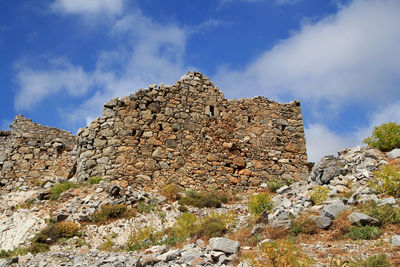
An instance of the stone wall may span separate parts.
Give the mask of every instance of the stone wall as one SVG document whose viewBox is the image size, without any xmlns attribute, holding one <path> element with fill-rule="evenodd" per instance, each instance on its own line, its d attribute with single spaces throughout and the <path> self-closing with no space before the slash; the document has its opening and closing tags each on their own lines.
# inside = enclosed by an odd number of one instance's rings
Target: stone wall
<svg viewBox="0 0 400 267">
<path fill-rule="evenodd" d="M 70 174 L 76 162 L 76 158 L 72 152 L 76 143 L 76 137 L 70 133 L 53 127 L 47 127 L 34 123 L 30 120 L 25 118 L 21 115 L 18 115 L 11 125 L 11 131 L 1 131 L 5 134 L 0 134 L 0 185 L 8 190 L 22 186 L 39 185 L 43 179 L 51 180 L 58 177 L 67 178 Z"/>
<path fill-rule="evenodd" d="M 303 124 L 299 100 L 284 104 L 274 102 L 262 97 L 250 99 L 230 100 L 225 99 L 222 93 L 207 77 L 195 72 L 189 72 L 173 85 L 154 85 L 122 99 L 113 99 L 104 105 L 103 115 L 95 120 L 87 127 L 78 131 L 78 144 L 77 177 L 82 180 L 94 176 L 101 176 L 105 178 L 124 180 L 135 186 L 160 186 L 167 183 L 173 182 L 192 189 L 221 188 L 232 188 L 238 191 L 257 188 L 266 179 L 278 177 L 300 179 L 308 173 Z"/>
</svg>

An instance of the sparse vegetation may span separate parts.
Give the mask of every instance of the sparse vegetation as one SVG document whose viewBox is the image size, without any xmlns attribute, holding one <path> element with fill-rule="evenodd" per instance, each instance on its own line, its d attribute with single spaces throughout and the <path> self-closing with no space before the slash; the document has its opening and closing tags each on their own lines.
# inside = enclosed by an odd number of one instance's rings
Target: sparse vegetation
<svg viewBox="0 0 400 267">
<path fill-rule="evenodd" d="M 396 196 L 400 195 L 400 168 L 392 165 L 383 165 L 378 170 L 374 172 L 375 179 L 370 180 L 369 185 L 372 189 L 379 193 Z"/>
<path fill-rule="evenodd" d="M 400 224 L 400 208 L 387 204 L 379 206 L 374 202 L 370 202 L 360 207 L 360 209 L 368 215 L 379 220 L 380 224 L 384 226 L 384 225 L 391 224 Z"/>
<path fill-rule="evenodd" d="M 266 209 L 270 212 L 272 210 L 273 206 L 272 200 L 269 194 L 265 193 L 258 193 L 260 194 L 255 194 L 250 196 L 249 202 L 248 205 L 250 213 L 254 215 L 258 215 L 262 213 Z"/>
<path fill-rule="evenodd" d="M 378 227 L 372 226 L 363 226 L 359 225 L 357 226 L 353 226 L 349 227 L 349 233 L 346 235 L 353 240 L 368 240 L 375 239 L 379 237 L 381 233 L 381 231 Z"/>
<path fill-rule="evenodd" d="M 81 185 L 68 181 L 67 182 L 59 183 L 56 184 L 51 188 L 50 193 L 50 199 L 52 200 L 56 200 L 60 197 L 61 193 L 62 193 L 72 188 L 77 188 Z"/>
<path fill-rule="evenodd" d="M 63 221 L 65 222 L 60 222 L 55 224 L 54 227 L 55 232 L 58 238 L 62 237 L 66 238 L 70 238 L 77 235 L 80 228 L 79 224 L 75 223 L 77 222 L 69 221 Z"/>
<path fill-rule="evenodd" d="M 163 195 L 168 199 L 171 201 L 175 201 L 179 199 L 180 193 L 182 192 L 182 188 L 175 184 L 168 184 L 163 187 L 161 193 L 162 191 L 162 195 Z"/>
<path fill-rule="evenodd" d="M 210 207 L 220 208 L 222 205 L 222 203 L 227 203 L 228 200 L 225 194 L 221 193 L 209 192 L 203 192 L 199 193 L 194 191 L 186 191 L 184 196 L 179 199 L 178 203 L 181 205 L 187 205 L 200 208 L 212 208 Z"/>
<path fill-rule="evenodd" d="M 320 186 L 316 186 L 316 187 L 312 189 L 309 193 L 311 200 L 314 204 L 319 205 L 321 204 L 328 198 L 330 190 L 326 187 Z"/>
<path fill-rule="evenodd" d="M 109 239 L 108 239 L 102 243 L 99 247 L 99 250 L 102 251 L 112 251 L 113 247 L 114 247 L 115 243 Z"/>
<path fill-rule="evenodd" d="M 147 203 L 143 201 L 140 201 L 136 207 L 139 212 L 144 213 L 148 213 L 157 209 L 157 205 L 154 201 L 150 201 Z"/>
<path fill-rule="evenodd" d="M 89 178 L 88 182 L 90 182 L 88 183 L 92 185 L 96 184 L 99 184 L 103 179 L 102 177 L 98 176 L 94 176 L 90 178 Z"/>
<path fill-rule="evenodd" d="M 279 241 L 264 242 L 261 246 L 261 252 L 256 254 L 249 254 L 245 256 L 250 262 L 251 266 L 258 267 L 275 266 L 277 267 L 284 266 L 303 267 L 310 266 L 313 262 L 309 257 L 298 248 L 296 247 L 294 243 L 288 240 L 277 240 Z"/>
<path fill-rule="evenodd" d="M 379 126 L 373 128 L 372 136 L 367 138 L 362 141 L 370 146 L 378 149 L 382 151 L 389 151 L 395 148 L 400 147 L 400 125 L 394 122 L 387 122 L 389 123 L 384 123 Z"/>
<path fill-rule="evenodd" d="M 393 266 L 387 259 L 385 255 L 384 254 L 380 254 L 378 255 L 373 255 L 363 260 L 364 259 L 357 259 L 352 261 L 347 265 L 350 267 L 389 267 Z"/>
<path fill-rule="evenodd" d="M 301 217 L 297 219 L 292 221 L 289 233 L 294 236 L 298 236 L 301 233 L 309 235 L 317 234 L 319 232 L 319 228 L 314 221 L 308 218 L 303 218 Z"/>
<path fill-rule="evenodd" d="M 101 223 L 114 218 L 125 218 L 134 216 L 135 214 L 134 210 L 130 209 L 126 206 L 122 204 L 110 205 L 112 204 L 106 204 L 108 205 L 103 205 L 100 210 L 95 212 L 92 217 L 93 221 L 96 222 Z"/>
<path fill-rule="evenodd" d="M 282 179 L 278 178 L 274 178 L 274 179 L 267 180 L 266 183 L 268 190 L 274 193 L 280 188 L 287 184 L 287 182 Z"/>
</svg>

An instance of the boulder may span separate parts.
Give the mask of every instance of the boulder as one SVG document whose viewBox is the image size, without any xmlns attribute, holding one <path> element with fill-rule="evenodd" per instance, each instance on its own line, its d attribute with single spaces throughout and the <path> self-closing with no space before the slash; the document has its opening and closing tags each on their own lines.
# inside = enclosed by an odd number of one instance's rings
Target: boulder
<svg viewBox="0 0 400 267">
<path fill-rule="evenodd" d="M 400 150 L 399 148 L 395 148 L 397 149 L 393 149 L 392 151 L 386 153 L 386 155 L 390 158 L 396 158 L 400 157 Z"/>
<path fill-rule="evenodd" d="M 240 247 L 240 242 L 228 239 L 226 238 L 219 237 L 215 238 L 211 238 L 209 241 L 209 249 L 213 251 L 221 251 L 225 253 L 232 254 L 236 253 L 239 251 Z"/>
<path fill-rule="evenodd" d="M 328 217 L 322 216 L 312 216 L 314 215 L 308 217 L 308 218 L 315 222 L 317 226 L 321 229 L 326 229 L 331 225 L 332 221 L 332 219 Z"/>
<path fill-rule="evenodd" d="M 330 218 L 333 220 L 334 219 L 343 211 L 347 208 L 341 201 L 337 201 L 333 203 L 328 205 L 321 211 L 320 215 L 323 216 Z"/>
<path fill-rule="evenodd" d="M 375 226 L 380 224 L 379 220 L 376 219 L 366 214 L 357 212 L 355 212 L 351 214 L 346 218 L 353 224 L 360 224 L 364 226 L 367 225 L 371 226 Z"/>
<path fill-rule="evenodd" d="M 400 247 L 400 235 L 396 235 L 398 236 L 392 236 L 391 238 L 391 242 L 394 246 L 399 247 Z"/>
</svg>

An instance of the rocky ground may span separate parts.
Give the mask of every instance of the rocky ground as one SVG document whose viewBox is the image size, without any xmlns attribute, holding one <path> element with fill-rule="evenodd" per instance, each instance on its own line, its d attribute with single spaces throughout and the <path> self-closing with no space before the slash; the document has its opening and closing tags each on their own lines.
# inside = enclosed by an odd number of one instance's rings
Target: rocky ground
<svg viewBox="0 0 400 267">
<path fill-rule="evenodd" d="M 374 171 L 386 164 L 400 165 L 400 154 L 397 150 L 387 154 L 367 147 L 341 150 L 337 157 L 327 156 L 314 166 L 312 173 L 307 181 L 297 181 L 289 185 L 282 185 L 275 193 L 271 193 L 274 205 L 272 211 L 264 210 L 258 218 L 249 213 L 248 205 L 249 196 L 230 194 L 230 201 L 219 208 L 198 208 L 187 205 L 187 211 L 182 210 L 178 202 L 167 198 L 159 192 L 129 187 L 123 181 L 110 183 L 104 180 L 97 184 L 86 183 L 62 193 L 57 200 L 49 200 L 51 188 L 56 185 L 45 183 L 42 190 L 31 190 L 27 187 L 0 196 L 0 249 L 6 251 L 28 247 L 37 234 L 53 221 L 73 221 L 79 224 L 82 234 L 71 238 L 64 238 L 52 243 L 49 251 L 36 254 L 30 253 L 19 256 L 15 254 L 0 260 L 0 266 L 215 266 L 248 266 L 260 256 L 262 244 L 282 240 L 294 240 L 295 246 L 313 260 L 312 266 L 340 266 L 329 263 L 334 259 L 366 258 L 372 255 L 385 254 L 387 259 L 395 266 L 400 265 L 400 224 L 385 224 L 364 213 L 363 206 L 373 201 L 379 206 L 398 207 L 400 199 L 379 194 L 369 186 L 369 181 L 374 178 Z M 226 222 L 227 230 L 223 237 L 205 238 L 197 236 L 173 245 L 153 244 L 150 238 L 143 239 L 148 245 L 136 251 L 126 252 L 127 241 L 132 234 L 148 229 L 155 233 L 174 226 L 185 211 L 200 219 L 209 216 L 221 216 L 230 220 Z M 345 231 L 350 224 L 380 225 L 381 233 L 378 238 L 371 240 L 353 240 L 347 237 Z M 93 217 L 102 206 L 121 204 L 132 208 L 135 212 L 129 216 L 93 223 Z M 311 194 L 316 187 L 325 189 L 327 196 L 321 203 L 312 202 Z M 308 231 L 295 228 L 296 222 L 305 222 L 315 222 L 315 228 Z M 271 190 L 270 184 L 266 183 L 261 185 L 267 192 Z M 73 177 L 70 182 L 76 182 Z"/>
</svg>

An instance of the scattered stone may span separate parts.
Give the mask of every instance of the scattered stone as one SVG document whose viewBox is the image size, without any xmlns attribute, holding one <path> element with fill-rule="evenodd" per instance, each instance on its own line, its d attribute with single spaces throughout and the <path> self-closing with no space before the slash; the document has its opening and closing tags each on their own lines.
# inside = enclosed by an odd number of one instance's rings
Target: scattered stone
<svg viewBox="0 0 400 267">
<path fill-rule="evenodd" d="M 363 213 L 357 212 L 355 212 L 351 214 L 346 218 L 353 224 L 360 224 L 364 226 L 367 225 L 372 226 L 376 226 L 380 224 L 379 220 L 376 219 Z"/>
<path fill-rule="evenodd" d="M 325 207 L 321 212 L 321 216 L 329 217 L 330 218 L 333 220 L 334 219 L 342 212 L 347 208 L 341 201 L 337 201 Z"/>
<path fill-rule="evenodd" d="M 220 251 L 231 254 L 236 253 L 239 251 L 240 247 L 240 242 L 228 239 L 226 238 L 219 237 L 215 238 L 211 238 L 209 241 L 209 246 L 210 250 L 216 251 Z"/>
<path fill-rule="evenodd" d="M 395 148 L 397 149 L 393 149 L 392 151 L 386 153 L 386 155 L 390 158 L 399 158 L 400 156 L 400 150 L 399 148 Z"/>
<path fill-rule="evenodd" d="M 400 236 L 398 235 L 394 236 L 391 237 L 391 242 L 394 246 L 399 247 L 400 247 Z"/>
</svg>

